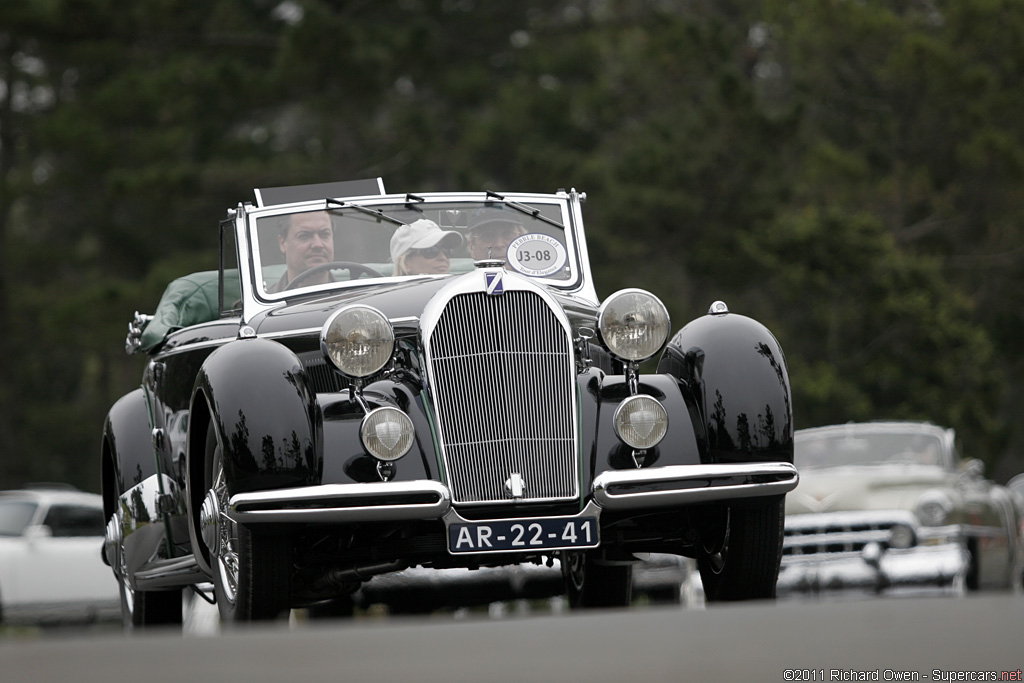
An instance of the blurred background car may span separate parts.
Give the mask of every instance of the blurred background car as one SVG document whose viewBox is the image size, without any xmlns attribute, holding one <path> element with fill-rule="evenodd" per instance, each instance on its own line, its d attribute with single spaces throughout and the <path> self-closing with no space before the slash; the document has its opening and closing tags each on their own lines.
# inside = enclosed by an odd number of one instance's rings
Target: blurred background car
<svg viewBox="0 0 1024 683">
<path fill-rule="evenodd" d="M 787 496 L 783 557 L 778 586 L 779 595 L 855 589 L 873 592 L 909 590 L 961 593 L 966 590 L 1014 588 L 1019 585 L 1021 560 L 1020 511 L 1008 489 L 984 478 L 984 468 L 981 460 L 960 458 L 954 430 L 919 422 L 870 422 L 798 430 L 795 436 L 795 461 L 800 473 L 800 484 Z"/>
<path fill-rule="evenodd" d="M 100 496 L 59 485 L 38 486 L 0 492 L 0 620 L 6 623 L 36 623 L 120 618 L 120 608 L 118 584 L 101 558 L 105 523 Z"/>
</svg>

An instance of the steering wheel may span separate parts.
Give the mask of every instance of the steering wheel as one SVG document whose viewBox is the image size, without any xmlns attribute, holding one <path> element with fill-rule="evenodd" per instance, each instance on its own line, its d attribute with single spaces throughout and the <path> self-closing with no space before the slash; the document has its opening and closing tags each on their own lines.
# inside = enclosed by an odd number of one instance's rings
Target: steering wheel
<svg viewBox="0 0 1024 683">
<path fill-rule="evenodd" d="M 286 285 L 283 291 L 290 290 L 297 287 L 301 283 L 322 272 L 334 269 L 349 269 L 351 281 L 357 279 L 360 275 L 365 274 L 371 277 L 384 277 L 382 273 L 370 267 L 360 263 L 343 261 L 335 261 L 317 265 L 299 274 Z"/>
</svg>

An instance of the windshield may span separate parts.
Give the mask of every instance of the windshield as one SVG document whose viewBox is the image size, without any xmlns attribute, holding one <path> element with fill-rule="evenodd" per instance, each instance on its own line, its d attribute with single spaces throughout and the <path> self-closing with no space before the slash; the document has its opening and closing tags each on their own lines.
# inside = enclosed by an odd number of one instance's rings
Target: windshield
<svg viewBox="0 0 1024 683">
<path fill-rule="evenodd" d="M 564 226 L 569 222 L 564 201 L 553 198 L 549 201 L 430 201 L 408 195 L 403 201 L 363 201 L 356 203 L 328 200 L 317 204 L 317 209 L 275 208 L 259 213 L 250 229 L 259 295 L 272 299 L 303 289 L 326 287 L 350 281 L 385 278 L 431 277 L 470 272 L 478 260 L 502 260 L 509 270 L 556 285 L 572 282 L 577 270 L 571 237 Z"/>
<path fill-rule="evenodd" d="M 938 466 L 946 466 L 941 440 L 935 435 L 915 433 L 832 433 L 817 435 L 796 435 L 794 462 L 799 469 L 809 469 L 857 465 L 868 465 L 892 463 Z"/>
<path fill-rule="evenodd" d="M 20 536 L 31 522 L 38 506 L 35 502 L 22 499 L 0 499 L 0 537 Z"/>
</svg>

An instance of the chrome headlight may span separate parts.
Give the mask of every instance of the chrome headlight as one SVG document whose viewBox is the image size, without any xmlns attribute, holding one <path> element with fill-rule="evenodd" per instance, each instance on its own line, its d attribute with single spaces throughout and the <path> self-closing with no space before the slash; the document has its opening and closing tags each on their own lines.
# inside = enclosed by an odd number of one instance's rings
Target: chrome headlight
<svg viewBox="0 0 1024 683">
<path fill-rule="evenodd" d="M 345 375 L 354 378 L 363 378 L 374 374 L 386 365 L 392 355 L 394 347 L 394 331 L 388 319 L 377 309 L 363 305 L 352 305 L 335 312 L 327 321 L 321 331 L 321 349 L 325 356 Z"/>
<path fill-rule="evenodd" d="M 645 450 L 656 446 L 664 437 L 667 431 L 668 421 L 667 412 L 660 402 L 649 396 L 643 395 L 636 395 L 626 398 L 617 408 L 613 417 L 613 424 L 616 435 L 625 443 L 635 449 Z"/>
<path fill-rule="evenodd" d="M 940 526 L 945 524 L 953 509 L 953 503 L 945 492 L 934 489 L 923 494 L 918 501 L 916 513 L 921 523 L 926 526 Z"/>
<path fill-rule="evenodd" d="M 890 535 L 888 543 L 888 548 L 899 549 L 909 548 L 915 545 L 916 541 L 916 536 L 914 531 L 909 525 L 903 524 L 895 524 L 890 530 Z"/>
<path fill-rule="evenodd" d="M 415 435 L 411 419 L 399 409 L 391 407 L 382 407 L 373 410 L 364 417 L 360 430 L 361 440 L 367 451 L 377 459 L 387 462 L 399 459 L 411 449 Z"/>
<path fill-rule="evenodd" d="M 637 289 L 624 289 L 613 294 L 604 301 L 599 310 L 598 327 L 602 340 L 612 354 L 624 361 L 643 361 L 655 355 L 663 346 L 669 335 L 669 317 L 666 307 L 658 298 L 648 292 Z"/>
</svg>

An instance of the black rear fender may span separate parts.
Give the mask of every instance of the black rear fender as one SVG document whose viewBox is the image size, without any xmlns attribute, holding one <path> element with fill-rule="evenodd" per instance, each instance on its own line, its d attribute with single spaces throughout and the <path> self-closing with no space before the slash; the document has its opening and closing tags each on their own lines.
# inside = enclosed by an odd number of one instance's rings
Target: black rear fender
<svg viewBox="0 0 1024 683">
<path fill-rule="evenodd" d="M 154 456 L 150 422 L 144 392 L 139 388 L 125 395 L 112 406 L 105 419 L 101 447 L 101 490 L 105 516 L 108 520 L 116 510 L 118 497 L 129 488 L 156 474 L 156 462 Z"/>
</svg>

